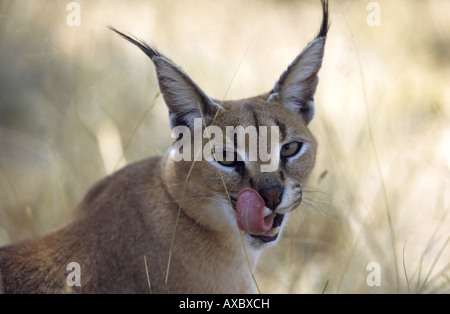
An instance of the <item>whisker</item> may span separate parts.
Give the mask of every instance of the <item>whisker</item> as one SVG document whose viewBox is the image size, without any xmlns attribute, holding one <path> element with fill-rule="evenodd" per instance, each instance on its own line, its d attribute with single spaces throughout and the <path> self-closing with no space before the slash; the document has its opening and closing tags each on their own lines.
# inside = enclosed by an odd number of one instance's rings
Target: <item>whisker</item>
<svg viewBox="0 0 450 314">
<path fill-rule="evenodd" d="M 332 207 L 330 202 L 329 202 L 325 200 L 317 199 L 312 199 L 304 198 L 299 208 L 303 208 L 313 213 L 328 217 L 335 217 L 338 215 L 337 214 Z"/>
</svg>

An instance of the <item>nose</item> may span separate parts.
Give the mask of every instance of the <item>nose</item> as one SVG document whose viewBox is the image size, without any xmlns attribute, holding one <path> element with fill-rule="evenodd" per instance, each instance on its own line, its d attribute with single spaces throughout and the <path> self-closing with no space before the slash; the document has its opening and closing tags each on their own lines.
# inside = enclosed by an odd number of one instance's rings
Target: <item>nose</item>
<svg viewBox="0 0 450 314">
<path fill-rule="evenodd" d="M 281 203 L 281 199 L 283 192 L 283 188 L 281 184 L 278 183 L 267 187 L 264 187 L 260 188 L 258 192 L 265 202 L 265 206 L 274 211 L 279 204 Z"/>
</svg>

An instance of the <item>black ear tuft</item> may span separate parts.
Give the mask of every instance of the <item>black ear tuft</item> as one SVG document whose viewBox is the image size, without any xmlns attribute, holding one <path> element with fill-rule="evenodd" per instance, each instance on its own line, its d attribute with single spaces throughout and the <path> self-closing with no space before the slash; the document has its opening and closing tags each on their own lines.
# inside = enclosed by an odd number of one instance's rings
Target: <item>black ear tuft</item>
<svg viewBox="0 0 450 314">
<path fill-rule="evenodd" d="M 125 39 L 138 47 L 149 57 L 153 60 L 154 57 L 161 57 L 162 55 L 155 49 L 150 47 L 148 44 L 141 40 L 131 35 L 127 35 L 119 31 L 113 27 L 109 26 L 107 27 Z"/>
<path fill-rule="evenodd" d="M 157 74 L 160 90 L 163 96 L 169 110 L 170 124 L 172 128 L 179 125 L 187 126 L 193 128 L 195 118 L 203 118 L 206 120 L 222 107 L 217 104 L 205 93 L 201 89 L 180 67 L 151 47 L 143 41 L 133 36 L 126 35 L 110 26 L 109 28 L 127 40 L 141 49 L 154 63 Z"/>
<path fill-rule="evenodd" d="M 322 15 L 323 15 L 321 27 L 319 32 L 316 37 L 317 38 L 322 37 L 326 37 L 330 26 L 329 23 L 329 21 L 328 0 L 323 0 L 321 1 L 322 5 Z"/>
</svg>

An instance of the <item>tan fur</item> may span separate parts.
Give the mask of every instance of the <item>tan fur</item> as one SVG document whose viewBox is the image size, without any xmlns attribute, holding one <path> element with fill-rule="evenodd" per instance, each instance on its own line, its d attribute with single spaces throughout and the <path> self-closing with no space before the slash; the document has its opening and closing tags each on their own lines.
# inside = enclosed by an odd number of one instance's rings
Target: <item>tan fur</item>
<svg viewBox="0 0 450 314">
<path fill-rule="evenodd" d="M 4 293 L 47 293 L 51 292 L 86 293 L 148 293 L 150 289 L 147 278 L 144 256 L 146 258 L 152 293 L 240 293 L 257 292 L 244 252 L 244 244 L 253 268 L 262 249 L 273 243 L 264 243 L 243 231 L 243 243 L 236 224 L 235 211 L 236 199 L 240 191 L 249 187 L 258 191 L 278 184 L 283 186 L 282 202 L 273 212 L 286 215 L 298 206 L 302 188 L 306 185 L 314 163 L 317 143 L 307 127 L 311 113 L 303 115 L 304 107 L 311 105 L 322 58 L 327 24 L 326 3 L 324 0 L 324 20 L 320 34 L 296 59 L 271 92 L 257 97 L 236 101 L 215 101 L 207 97 L 180 68 L 144 44 L 122 34 L 126 38 L 136 44 L 150 56 L 155 64 L 161 89 L 169 109 L 172 128 L 181 122 L 189 125 L 199 106 L 206 121 L 220 127 L 225 135 L 226 126 L 279 126 L 282 132 L 281 145 L 295 140 L 307 144 L 307 149 L 302 155 L 271 172 L 259 171 L 260 161 L 252 161 L 245 164 L 245 171 L 222 169 L 223 182 L 217 164 L 204 160 L 195 162 L 183 196 L 184 185 L 193 162 L 187 161 L 173 161 L 170 148 L 164 156 L 134 163 L 103 179 L 93 186 L 76 209 L 71 219 L 58 229 L 38 238 L 0 249 L 0 276 Z M 67 265 L 71 262 L 78 262 L 81 268 L 81 287 L 66 285 Z M 291 95 L 297 92 L 310 103 L 299 102 L 297 108 Z M 182 205 L 172 250 L 171 246 L 181 201 Z M 167 285 L 165 281 L 170 251 L 172 253 Z M 233 202 L 231 207 L 226 194 L 223 181 Z M 307 84 L 297 91 L 291 88 Z M 300 77 L 303 81 L 295 84 L 296 77 Z M 279 209 L 286 202 L 287 208 Z"/>
</svg>

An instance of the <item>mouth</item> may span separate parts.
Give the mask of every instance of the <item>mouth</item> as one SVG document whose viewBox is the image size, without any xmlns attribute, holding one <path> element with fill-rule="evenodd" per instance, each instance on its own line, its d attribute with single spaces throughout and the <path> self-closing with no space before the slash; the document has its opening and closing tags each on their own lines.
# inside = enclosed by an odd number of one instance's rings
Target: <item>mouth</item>
<svg viewBox="0 0 450 314">
<path fill-rule="evenodd" d="M 248 189 L 244 189 L 239 194 L 237 198 L 232 198 L 233 204 L 236 211 L 236 220 L 238 228 L 243 231 L 256 240 L 261 243 L 268 243 L 277 240 L 285 214 L 279 214 L 265 206 L 265 202 L 256 190 Z"/>
<path fill-rule="evenodd" d="M 284 214 L 272 214 L 274 215 L 273 222 L 271 228 L 267 231 L 257 235 L 249 233 L 249 235 L 253 238 L 257 239 L 265 243 L 268 243 L 274 241 L 278 238 L 280 227 L 284 218 Z"/>
</svg>

